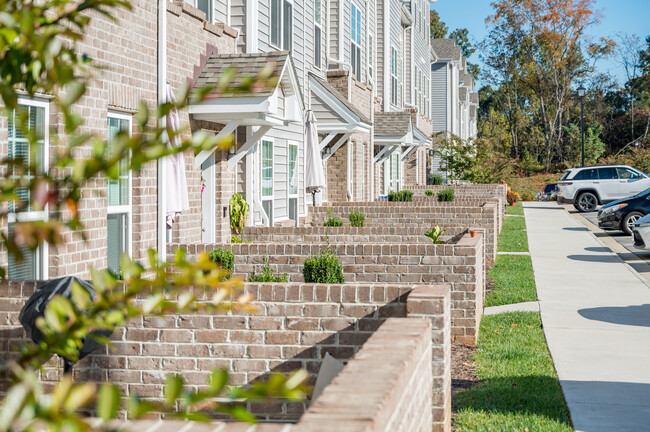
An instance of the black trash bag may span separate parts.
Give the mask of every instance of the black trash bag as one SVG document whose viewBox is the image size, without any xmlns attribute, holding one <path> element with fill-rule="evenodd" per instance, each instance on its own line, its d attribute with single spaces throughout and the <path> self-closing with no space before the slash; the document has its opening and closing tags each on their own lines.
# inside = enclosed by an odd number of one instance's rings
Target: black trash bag
<svg viewBox="0 0 650 432">
<path fill-rule="evenodd" d="M 52 298 L 56 295 L 60 295 L 70 300 L 72 296 L 72 286 L 73 282 L 77 282 L 81 287 L 87 290 L 93 300 L 96 298 L 96 293 L 93 287 L 89 282 L 70 276 L 48 282 L 36 290 L 34 294 L 27 300 L 19 315 L 19 319 L 29 337 L 37 344 L 44 339 L 43 335 L 36 325 L 36 320 L 44 315 L 45 308 Z M 79 361 L 98 348 L 102 346 L 94 337 L 88 337 L 83 340 L 83 345 L 79 352 Z M 105 330 L 97 330 L 89 334 L 106 338 L 110 337 L 113 332 Z M 74 364 L 71 360 L 64 358 L 64 372 L 69 373 Z"/>
</svg>

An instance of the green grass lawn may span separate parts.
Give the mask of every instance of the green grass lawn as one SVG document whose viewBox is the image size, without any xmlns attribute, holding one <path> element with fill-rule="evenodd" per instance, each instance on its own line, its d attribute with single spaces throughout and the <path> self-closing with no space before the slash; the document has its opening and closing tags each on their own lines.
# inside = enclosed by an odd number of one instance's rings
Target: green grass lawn
<svg viewBox="0 0 650 432">
<path fill-rule="evenodd" d="M 524 212 L 523 207 L 521 202 L 520 202 L 515 206 L 508 205 L 507 204 L 505 213 L 509 215 L 514 215 L 523 216 Z"/>
<path fill-rule="evenodd" d="M 504 220 L 502 230 L 498 238 L 498 251 L 505 252 L 528 252 L 528 246 L 527 235 L 525 229 L 526 229 L 525 218 L 521 217 L 506 217 Z"/>
<path fill-rule="evenodd" d="M 573 430 L 570 423 L 569 413 L 546 342 L 542 328 L 540 314 L 535 312 L 514 312 L 482 317 L 480 328 L 478 346 L 474 359 L 477 365 L 477 375 L 481 382 L 478 386 L 470 388 L 457 394 L 454 403 L 456 413 L 454 419 L 456 432 L 473 432 L 536 431 L 551 432 L 568 432 Z"/>
<path fill-rule="evenodd" d="M 490 293 L 486 297 L 485 302 L 485 306 L 495 306 L 515 303 L 533 301 L 537 301 L 537 296 L 531 257 L 524 255 L 498 255 L 495 261 L 495 266 L 488 271 L 488 275 L 495 283 L 495 285 Z"/>
</svg>

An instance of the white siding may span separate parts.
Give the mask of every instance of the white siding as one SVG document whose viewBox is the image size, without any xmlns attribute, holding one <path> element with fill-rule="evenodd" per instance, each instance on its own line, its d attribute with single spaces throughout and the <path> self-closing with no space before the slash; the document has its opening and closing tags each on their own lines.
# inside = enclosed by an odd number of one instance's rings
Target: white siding
<svg viewBox="0 0 650 432">
<path fill-rule="evenodd" d="M 433 132 L 439 132 L 448 130 L 447 103 L 448 84 L 447 79 L 447 63 L 434 63 L 431 67 L 431 111 L 433 123 Z"/>
</svg>

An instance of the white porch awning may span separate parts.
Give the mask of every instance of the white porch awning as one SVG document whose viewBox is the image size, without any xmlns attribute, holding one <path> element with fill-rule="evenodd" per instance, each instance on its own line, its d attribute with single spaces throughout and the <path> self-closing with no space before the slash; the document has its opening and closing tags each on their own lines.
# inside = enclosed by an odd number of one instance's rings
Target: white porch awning
<svg viewBox="0 0 650 432">
<path fill-rule="evenodd" d="M 259 75 L 261 71 L 270 65 L 274 68 L 272 76 L 278 80 L 268 80 L 267 85 L 241 93 L 216 94 L 200 103 L 189 106 L 189 112 L 195 119 L 226 125 L 217 135 L 217 139 L 223 138 L 235 132 L 238 126 L 254 126 L 259 127 L 228 161 L 229 168 L 233 168 L 271 128 L 285 126 L 289 124 L 302 122 L 304 109 L 303 100 L 291 57 L 288 52 L 269 52 L 271 53 L 213 55 L 208 61 L 193 88 L 216 85 L 225 72 L 234 68 L 236 72 L 232 85 L 236 86 L 245 80 Z M 196 156 L 194 166 L 198 167 L 215 151 L 203 151 Z"/>
</svg>

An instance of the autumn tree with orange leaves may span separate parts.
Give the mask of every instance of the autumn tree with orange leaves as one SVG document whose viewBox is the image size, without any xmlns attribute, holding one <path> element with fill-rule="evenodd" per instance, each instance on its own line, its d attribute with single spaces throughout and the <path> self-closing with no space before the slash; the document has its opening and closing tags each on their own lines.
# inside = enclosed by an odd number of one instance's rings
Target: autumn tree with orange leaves
<svg viewBox="0 0 650 432">
<path fill-rule="evenodd" d="M 487 80 L 504 90 L 506 113 L 510 126 L 510 133 L 515 157 L 519 157 L 521 130 L 539 125 L 544 148 L 540 158 L 547 169 L 553 160 L 564 160 L 563 129 L 567 122 L 567 110 L 575 88 L 594 69 L 588 60 L 611 54 L 614 44 L 605 38 L 593 43 L 585 37 L 585 29 L 599 21 L 601 15 L 595 8 L 595 0 L 497 0 L 492 3 L 495 12 L 485 20 L 491 30 L 483 45 L 484 59 L 488 67 Z"/>
</svg>

